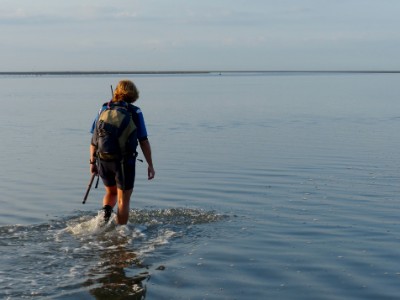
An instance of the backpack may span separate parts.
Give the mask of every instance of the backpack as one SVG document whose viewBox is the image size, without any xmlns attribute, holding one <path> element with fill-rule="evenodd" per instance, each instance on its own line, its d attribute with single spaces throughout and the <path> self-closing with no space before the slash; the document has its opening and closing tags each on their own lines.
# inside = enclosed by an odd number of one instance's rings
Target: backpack
<svg viewBox="0 0 400 300">
<path fill-rule="evenodd" d="M 99 116 L 93 135 L 93 145 L 97 147 L 97 156 L 101 159 L 110 161 L 113 160 L 122 160 L 123 158 L 136 153 L 137 141 L 137 131 L 131 115 L 127 108 L 128 104 L 124 102 L 114 103 L 109 102 L 107 107 Z"/>
</svg>

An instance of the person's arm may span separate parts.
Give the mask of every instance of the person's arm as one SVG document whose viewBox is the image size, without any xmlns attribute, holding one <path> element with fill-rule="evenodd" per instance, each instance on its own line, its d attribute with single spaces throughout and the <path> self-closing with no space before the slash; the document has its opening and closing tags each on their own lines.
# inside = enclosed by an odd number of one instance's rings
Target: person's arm
<svg viewBox="0 0 400 300">
<path fill-rule="evenodd" d="M 139 142 L 139 143 L 144 156 L 146 161 L 148 165 L 148 178 L 149 180 L 153 179 L 155 175 L 155 171 L 153 165 L 152 159 L 152 155 L 150 143 L 147 139 L 145 140 Z"/>
<path fill-rule="evenodd" d="M 90 147 L 90 172 L 93 174 L 97 174 L 98 172 L 98 170 L 96 160 L 97 159 L 96 154 L 96 148 L 95 146 L 91 144 Z"/>
<path fill-rule="evenodd" d="M 92 124 L 90 132 L 92 135 L 90 149 L 90 159 L 89 157 L 90 165 L 90 172 L 93 174 L 98 174 L 98 170 L 96 161 L 97 157 L 96 153 L 97 149 L 95 145 L 97 145 L 96 136 L 97 136 L 96 129 L 96 125 L 100 115 L 107 107 L 107 103 L 104 103 L 102 107 L 101 107 Z"/>
</svg>

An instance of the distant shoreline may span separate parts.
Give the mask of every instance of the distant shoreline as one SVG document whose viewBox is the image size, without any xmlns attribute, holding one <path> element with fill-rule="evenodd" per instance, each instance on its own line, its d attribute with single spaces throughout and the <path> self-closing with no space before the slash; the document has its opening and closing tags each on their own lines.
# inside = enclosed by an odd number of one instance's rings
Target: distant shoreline
<svg viewBox="0 0 400 300">
<path fill-rule="evenodd" d="M 28 76 L 61 75 L 179 75 L 202 74 L 278 74 L 336 74 L 343 74 L 347 73 L 352 74 L 395 74 L 400 73 L 400 70 L 219 70 L 211 70 L 207 71 L 6 71 L 0 72 L 0 75 L 24 75 Z"/>
</svg>

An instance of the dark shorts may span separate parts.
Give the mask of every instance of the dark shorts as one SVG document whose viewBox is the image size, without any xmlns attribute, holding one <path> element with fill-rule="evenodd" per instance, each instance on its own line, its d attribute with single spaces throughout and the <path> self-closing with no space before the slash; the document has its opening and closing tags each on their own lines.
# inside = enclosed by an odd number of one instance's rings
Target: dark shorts
<svg viewBox="0 0 400 300">
<path fill-rule="evenodd" d="M 130 158 L 126 160 L 125 159 L 123 164 L 118 161 L 108 161 L 100 160 L 99 169 L 99 174 L 105 186 L 110 187 L 117 185 L 117 188 L 123 190 L 128 190 L 133 189 L 134 185 L 135 175 L 135 168 L 136 158 Z M 122 170 L 122 164 L 123 166 L 123 173 Z"/>
</svg>

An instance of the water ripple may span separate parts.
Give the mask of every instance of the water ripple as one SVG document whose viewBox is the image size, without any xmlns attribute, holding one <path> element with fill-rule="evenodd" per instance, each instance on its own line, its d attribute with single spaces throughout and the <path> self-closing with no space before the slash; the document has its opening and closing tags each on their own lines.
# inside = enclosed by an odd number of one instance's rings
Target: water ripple
<svg viewBox="0 0 400 300">
<path fill-rule="evenodd" d="M 74 216 L 37 225 L 13 225 L 0 227 L 0 244 L 2 251 L 0 281 L 0 297 L 49 297 L 54 298 L 89 293 L 97 297 L 128 296 L 145 295 L 146 291 L 145 281 L 151 278 L 150 272 L 156 272 L 163 269 L 163 266 L 153 266 L 147 262 L 149 256 L 157 256 L 156 251 L 174 239 L 202 234 L 201 225 L 219 222 L 228 218 L 215 212 L 185 208 L 173 208 L 160 210 L 131 210 L 129 225 L 116 226 L 114 214 L 108 225 L 103 225 L 102 211 L 96 215 L 78 212 Z"/>
</svg>

